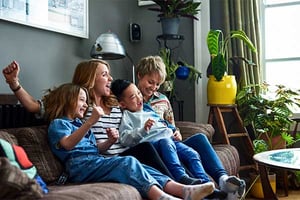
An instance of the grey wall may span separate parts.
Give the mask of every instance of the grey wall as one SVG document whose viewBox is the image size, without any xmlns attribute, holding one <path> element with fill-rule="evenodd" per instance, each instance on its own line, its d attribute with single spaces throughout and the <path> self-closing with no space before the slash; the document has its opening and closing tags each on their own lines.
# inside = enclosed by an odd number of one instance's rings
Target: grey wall
<svg viewBox="0 0 300 200">
<path fill-rule="evenodd" d="M 89 39 L 85 39 L 63 34 L 40 29 L 0 20 L 0 67 L 3 68 L 13 60 L 17 60 L 21 66 L 20 81 L 24 88 L 36 98 L 40 98 L 43 94 L 43 90 L 71 80 L 73 72 L 76 66 L 81 60 L 88 59 L 91 46 L 99 35 L 110 30 L 118 35 L 123 44 L 136 65 L 138 61 L 143 56 L 158 54 L 158 44 L 155 37 L 161 33 L 160 25 L 157 21 L 156 13 L 147 10 L 147 6 L 138 7 L 137 0 L 89 0 Z M 179 48 L 175 50 L 179 56 L 193 65 L 193 55 L 194 51 L 193 40 L 193 22 L 189 19 L 181 19 L 180 34 L 184 35 L 185 39 L 181 44 Z M 187 81 L 178 80 L 176 90 L 178 97 L 184 101 L 184 120 L 194 120 L 194 98 L 194 86 Z M 109 61 L 112 68 L 112 74 L 114 78 L 126 78 L 131 80 L 131 62 L 126 58 L 121 60 Z M 140 24 L 142 29 L 142 40 L 136 44 L 129 41 L 129 23 L 132 22 Z M 3 76 L 0 76 L 0 93 L 12 93 L 5 82 Z"/>
</svg>

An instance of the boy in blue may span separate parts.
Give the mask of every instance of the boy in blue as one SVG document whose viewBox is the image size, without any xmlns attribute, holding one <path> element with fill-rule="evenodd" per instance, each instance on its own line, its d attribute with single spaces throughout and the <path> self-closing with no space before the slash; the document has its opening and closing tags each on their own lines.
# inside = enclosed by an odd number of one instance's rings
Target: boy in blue
<svg viewBox="0 0 300 200">
<path fill-rule="evenodd" d="M 84 124 L 81 120 L 86 113 L 88 106 L 87 93 L 85 89 L 79 86 L 72 84 L 64 84 L 59 87 L 51 91 L 43 98 L 46 105 L 45 114 L 46 118 L 51 122 L 48 129 L 48 137 L 52 152 L 65 164 L 66 171 L 69 175 L 69 181 L 77 183 L 94 182 L 100 182 L 110 181 L 123 183 L 131 185 L 137 189 L 144 198 L 156 200 L 176 200 L 180 199 L 191 200 L 199 200 L 212 193 L 215 186 L 211 183 L 189 186 L 178 183 L 172 180 L 158 171 L 148 166 L 142 164 L 132 156 L 121 157 L 117 156 L 113 157 L 105 157 L 99 154 L 100 145 L 96 143 L 95 137 L 90 128 L 104 113 L 103 109 L 98 106 L 94 107 L 91 115 Z"/>
<path fill-rule="evenodd" d="M 199 178 L 194 181 L 196 183 L 208 182 L 200 177 L 208 177 L 202 169 L 202 165 L 197 152 L 183 143 L 172 139 L 173 133 L 176 129 L 173 125 L 162 119 L 153 111 L 151 107 L 146 104 L 143 105 L 143 99 L 142 95 L 136 86 L 132 83 L 126 80 L 122 80 L 118 79 L 113 82 L 111 86 L 112 93 L 116 96 L 123 111 L 123 117 L 119 128 L 121 144 L 131 147 L 145 141 L 151 142 L 160 154 L 164 162 L 176 181 L 187 184 L 194 184 L 187 181 L 192 177 L 189 177 L 181 163 L 181 162 L 190 170 L 192 174 Z"/>
</svg>

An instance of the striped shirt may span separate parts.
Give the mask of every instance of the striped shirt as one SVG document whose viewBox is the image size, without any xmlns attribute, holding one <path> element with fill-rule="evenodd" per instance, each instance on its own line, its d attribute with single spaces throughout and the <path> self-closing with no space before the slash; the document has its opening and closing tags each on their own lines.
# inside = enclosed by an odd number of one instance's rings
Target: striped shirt
<svg viewBox="0 0 300 200">
<path fill-rule="evenodd" d="M 107 128 L 116 128 L 118 131 L 121 122 L 122 116 L 122 112 L 120 108 L 121 107 L 112 107 L 112 109 L 109 115 L 104 115 L 100 118 L 99 118 L 98 122 L 93 125 L 91 129 L 93 132 L 98 143 L 99 142 L 103 142 L 107 140 L 108 138 L 106 131 Z M 112 156 L 117 155 L 129 148 L 125 147 L 120 144 L 119 140 L 111 146 L 106 152 L 101 152 L 102 155 L 107 156 Z M 91 115 L 93 107 L 89 105 L 88 111 L 85 118 L 89 118 Z"/>
</svg>

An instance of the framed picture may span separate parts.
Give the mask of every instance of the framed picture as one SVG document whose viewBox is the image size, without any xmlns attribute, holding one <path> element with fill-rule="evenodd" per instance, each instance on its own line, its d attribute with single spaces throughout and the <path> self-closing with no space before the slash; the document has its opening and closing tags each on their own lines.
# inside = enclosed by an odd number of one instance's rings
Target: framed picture
<svg viewBox="0 0 300 200">
<path fill-rule="evenodd" d="M 88 0 L 22 0 L 0 0 L 0 19 L 25 25 L 57 32 L 70 35 L 84 38 L 88 38 Z"/>
<path fill-rule="evenodd" d="M 150 0 L 138 0 L 138 6 L 152 5 L 156 3 Z"/>
</svg>

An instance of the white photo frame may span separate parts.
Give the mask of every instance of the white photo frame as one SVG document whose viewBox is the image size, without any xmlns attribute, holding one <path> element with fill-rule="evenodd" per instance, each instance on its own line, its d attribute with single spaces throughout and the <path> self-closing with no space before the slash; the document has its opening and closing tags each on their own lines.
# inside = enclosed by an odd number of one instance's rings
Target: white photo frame
<svg viewBox="0 0 300 200">
<path fill-rule="evenodd" d="M 150 0 L 138 0 L 138 6 L 141 6 L 152 5 L 156 3 Z"/>
<path fill-rule="evenodd" d="M 88 21 L 88 0 L 80 0 L 66 1 L 50 0 L 52 1 L 44 0 L 2 0 L 0 3 L 0 20 L 4 20 L 25 25 L 33 27 L 47 30 L 61 33 L 83 38 L 88 38 L 89 34 Z"/>
</svg>

